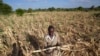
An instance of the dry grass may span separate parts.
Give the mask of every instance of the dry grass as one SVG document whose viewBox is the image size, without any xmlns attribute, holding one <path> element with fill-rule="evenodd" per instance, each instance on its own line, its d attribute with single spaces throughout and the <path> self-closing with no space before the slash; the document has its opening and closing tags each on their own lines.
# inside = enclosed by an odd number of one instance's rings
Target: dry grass
<svg viewBox="0 0 100 56">
<path fill-rule="evenodd" d="M 70 12 L 41 12 L 27 13 L 25 14 L 21 17 L 14 14 L 9 16 L 5 16 L 1 15 L 0 18 L 0 43 L 1 41 L 0 48 L 0 56 L 2 55 L 5 56 L 9 55 L 9 56 L 13 54 L 15 52 L 11 52 L 15 50 L 12 50 L 16 48 L 14 47 L 17 46 L 16 52 L 18 52 L 18 50 L 21 50 L 25 56 L 32 56 L 32 54 L 29 53 L 34 50 L 39 48 L 43 48 L 43 38 L 44 36 L 47 32 L 47 27 L 50 25 L 54 25 L 61 38 L 61 43 L 64 44 L 70 44 L 74 46 L 70 47 L 70 49 L 74 50 L 79 50 L 77 51 L 62 51 L 63 56 L 100 56 L 100 16 L 96 16 L 93 14 L 100 14 L 100 12 L 79 12 L 81 11 L 74 12 L 68 11 Z M 44 55 L 44 53 L 40 53 L 40 55 L 40 56 Z M 33 54 L 33 55 L 38 56 L 39 56 L 39 54 Z M 84 47 L 84 50 L 80 50 L 83 49 Z M 17 53 L 16 55 L 18 56 Z M 20 55 L 22 55 L 21 53 Z"/>
</svg>

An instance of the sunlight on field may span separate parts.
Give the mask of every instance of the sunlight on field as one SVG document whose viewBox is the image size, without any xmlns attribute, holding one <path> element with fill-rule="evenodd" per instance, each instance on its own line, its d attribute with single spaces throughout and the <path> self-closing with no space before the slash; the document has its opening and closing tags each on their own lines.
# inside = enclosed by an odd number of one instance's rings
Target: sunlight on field
<svg viewBox="0 0 100 56">
<path fill-rule="evenodd" d="M 36 49 L 36 48 L 34 44 L 32 44 L 29 38 L 33 39 L 33 43 L 34 41 L 38 42 L 36 47 L 43 48 L 44 43 L 43 42 L 43 38 L 46 33 L 47 35 L 47 29 L 49 25 L 55 25 L 53 26 L 57 29 L 56 30 L 60 36 L 61 38 L 61 42 L 62 44 L 66 44 L 66 45 L 68 44 L 75 45 L 71 47 L 71 49 L 76 50 L 80 50 L 84 48 L 85 48 L 84 50 L 80 51 L 71 51 L 65 50 L 67 51 L 62 51 L 63 56 L 100 56 L 100 14 L 99 10 L 98 12 L 83 12 L 79 11 L 73 12 L 75 11 L 70 12 L 72 11 L 67 12 L 66 10 L 66 12 L 62 11 L 61 12 L 57 12 L 53 11 L 55 12 L 40 12 L 26 13 L 22 16 L 16 16 L 16 14 L 14 14 L 7 16 L 1 15 L 0 18 L 0 38 L 1 40 L 2 38 L 2 42 L 0 39 L 0 50 L 0 54 L 4 56 L 11 55 L 11 54 L 13 47 L 13 43 L 17 43 L 19 41 L 21 42 L 20 47 L 23 48 L 22 50 L 25 56 L 29 56 L 33 54 L 29 54 L 31 50 L 32 51 Z M 34 56 L 39 56 L 39 54 L 34 54 Z M 95 14 L 99 14 L 99 16 L 95 16 Z M 44 53 L 41 53 L 41 55 L 44 55 Z"/>
</svg>

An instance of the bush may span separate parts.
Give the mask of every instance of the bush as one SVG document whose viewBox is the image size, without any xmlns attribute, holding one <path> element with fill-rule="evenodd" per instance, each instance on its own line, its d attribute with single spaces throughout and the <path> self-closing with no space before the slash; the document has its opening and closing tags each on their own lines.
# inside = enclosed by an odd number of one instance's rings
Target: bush
<svg viewBox="0 0 100 56">
<path fill-rule="evenodd" d="M 24 10 L 19 8 L 20 9 L 16 9 L 16 13 L 18 16 L 22 16 L 24 14 Z"/>
</svg>

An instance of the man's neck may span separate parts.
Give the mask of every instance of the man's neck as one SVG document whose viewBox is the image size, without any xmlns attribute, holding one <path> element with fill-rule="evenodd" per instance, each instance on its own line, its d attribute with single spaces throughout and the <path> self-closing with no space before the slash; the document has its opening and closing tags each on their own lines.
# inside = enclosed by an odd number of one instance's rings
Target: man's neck
<svg viewBox="0 0 100 56">
<path fill-rule="evenodd" d="M 53 36 L 53 35 L 49 35 L 51 39 Z"/>
</svg>

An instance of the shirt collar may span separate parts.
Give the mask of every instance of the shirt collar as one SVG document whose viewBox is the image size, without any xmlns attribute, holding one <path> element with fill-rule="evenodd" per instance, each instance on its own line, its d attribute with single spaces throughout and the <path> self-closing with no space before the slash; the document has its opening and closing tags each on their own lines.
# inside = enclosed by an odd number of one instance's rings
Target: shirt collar
<svg viewBox="0 0 100 56">
<path fill-rule="evenodd" d="M 55 36 L 56 35 L 53 35 L 52 39 L 48 33 L 48 37 L 52 42 L 54 40 Z"/>
</svg>

